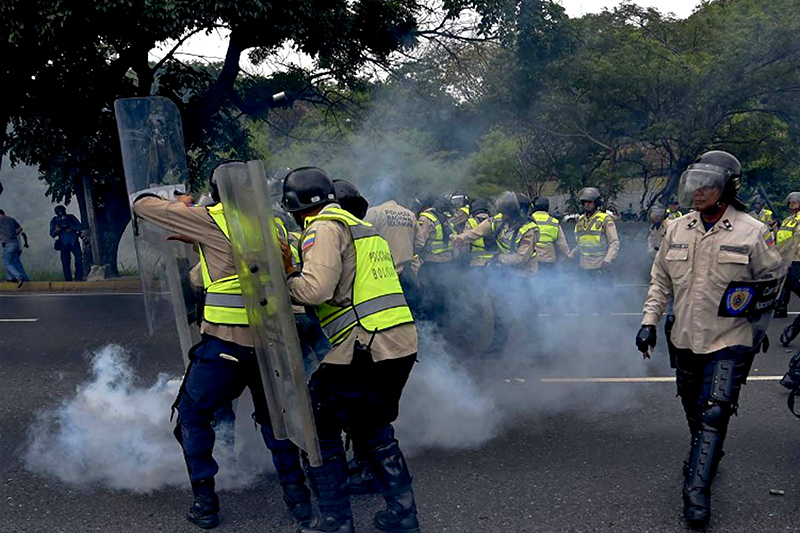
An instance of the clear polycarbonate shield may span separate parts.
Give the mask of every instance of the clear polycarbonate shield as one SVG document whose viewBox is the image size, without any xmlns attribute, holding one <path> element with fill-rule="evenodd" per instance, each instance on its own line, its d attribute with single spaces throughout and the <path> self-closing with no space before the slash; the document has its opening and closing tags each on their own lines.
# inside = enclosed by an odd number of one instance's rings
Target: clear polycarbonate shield
<svg viewBox="0 0 800 533">
<path fill-rule="evenodd" d="M 313 467 L 322 463 L 301 349 L 286 281 L 279 243 L 275 231 L 267 180 L 261 160 L 246 163 L 234 162 L 222 165 L 215 170 L 214 177 L 219 189 L 249 321 L 255 340 L 255 347 L 276 438 L 288 438 L 307 453 Z"/>
<path fill-rule="evenodd" d="M 186 192 L 185 182 L 187 177 L 182 127 L 179 111 L 172 101 L 159 97 L 119 99 L 114 103 L 127 190 L 131 202 L 144 192 L 175 201 L 177 192 Z M 160 329 L 171 324 L 176 326 L 185 365 L 196 333 L 190 325 L 197 317 L 200 298 L 198 292 L 191 286 L 189 273 L 199 261 L 199 256 L 189 244 L 176 239 L 167 230 L 135 216 L 132 211 L 134 238 L 139 273 L 142 285 L 147 324 L 151 335 Z"/>
<path fill-rule="evenodd" d="M 766 337 L 768 327 L 773 315 L 773 311 L 781 293 L 791 261 L 797 260 L 797 248 L 799 240 L 795 238 L 788 239 L 780 244 L 774 244 L 774 235 L 767 231 L 765 238 L 769 247 L 753 254 L 746 245 L 720 245 L 718 262 L 723 260 L 727 264 L 742 264 L 737 273 L 731 277 L 722 293 L 718 308 L 718 317 L 741 319 L 735 326 L 751 328 L 752 332 L 752 344 L 743 348 L 759 347 Z"/>
</svg>

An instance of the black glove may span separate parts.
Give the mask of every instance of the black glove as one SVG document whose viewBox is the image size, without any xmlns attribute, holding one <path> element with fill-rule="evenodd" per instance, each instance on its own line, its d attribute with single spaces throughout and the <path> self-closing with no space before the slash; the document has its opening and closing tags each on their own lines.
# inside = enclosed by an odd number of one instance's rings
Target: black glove
<svg viewBox="0 0 800 533">
<path fill-rule="evenodd" d="M 644 358 L 648 358 L 650 357 L 649 353 L 650 349 L 655 347 L 657 338 L 656 327 L 652 325 L 643 325 L 640 329 L 636 336 L 636 345 L 638 350 L 642 353 Z"/>
</svg>

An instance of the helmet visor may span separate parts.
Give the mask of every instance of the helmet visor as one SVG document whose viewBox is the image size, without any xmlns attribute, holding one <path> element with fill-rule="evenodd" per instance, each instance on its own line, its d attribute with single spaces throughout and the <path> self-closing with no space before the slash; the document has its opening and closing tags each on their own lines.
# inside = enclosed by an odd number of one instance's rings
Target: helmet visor
<svg viewBox="0 0 800 533">
<path fill-rule="evenodd" d="M 720 195 L 728 177 L 728 172 L 724 168 L 713 165 L 703 163 L 690 165 L 681 177 L 679 188 L 679 200 L 681 205 L 696 207 L 697 202 L 705 202 L 706 197 L 717 194 L 714 191 L 718 190 Z M 719 197 L 718 195 L 715 202 Z"/>
</svg>

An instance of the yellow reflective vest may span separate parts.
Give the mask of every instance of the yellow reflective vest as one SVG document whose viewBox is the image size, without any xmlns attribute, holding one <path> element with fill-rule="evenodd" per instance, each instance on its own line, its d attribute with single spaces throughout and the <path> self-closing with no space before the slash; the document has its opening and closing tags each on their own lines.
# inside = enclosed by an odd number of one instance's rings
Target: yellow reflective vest
<svg viewBox="0 0 800 533">
<path fill-rule="evenodd" d="M 433 238 L 429 238 L 430 248 L 430 253 L 436 255 L 450 251 L 453 249 L 452 239 L 447 239 L 445 242 L 443 222 L 431 211 L 425 211 L 420 214 L 420 216 L 429 219 L 434 225 L 434 234 Z M 445 223 L 450 224 L 449 220 L 444 222 Z M 452 230 L 450 234 L 454 233 Z"/>
<path fill-rule="evenodd" d="M 670 220 L 677 219 L 683 216 L 683 213 L 679 210 L 675 210 L 673 211 L 668 208 L 666 211 L 667 216 L 665 217 Z"/>
<path fill-rule="evenodd" d="M 537 227 L 536 221 L 529 220 L 517 227 L 511 226 L 502 220 L 502 215 L 492 218 L 492 228 L 493 232 L 497 232 L 497 246 L 499 251 L 506 254 L 515 253 L 525 233 L 532 229 Z M 536 256 L 535 246 L 531 258 Z"/>
<path fill-rule="evenodd" d="M 496 253 L 496 246 L 492 249 L 488 249 L 484 236 L 470 244 L 470 250 L 473 266 L 482 266 L 492 259 Z M 467 224 L 472 230 L 478 227 L 482 221 L 480 221 L 475 217 L 471 217 L 467 220 Z"/>
<path fill-rule="evenodd" d="M 404 324 L 413 323 L 413 318 L 404 296 L 387 241 L 381 237 L 372 225 L 361 220 L 341 208 L 329 207 L 316 216 L 308 217 L 305 221 L 306 228 L 316 220 L 333 220 L 343 223 L 349 228 L 356 249 L 356 269 L 351 298 L 352 304 L 342 307 L 326 303 L 316 306 L 315 310 L 323 329 L 332 345 L 336 346 L 342 343 L 357 324 L 369 332 L 379 332 Z"/>
<path fill-rule="evenodd" d="M 204 300 L 203 317 L 206 322 L 223 325 L 240 326 L 249 326 L 238 274 L 216 280 L 212 280 L 209 273 L 207 262 L 204 256 L 202 243 L 200 247 L 200 261 L 205 295 Z M 208 213 L 224 235 L 230 241 L 229 233 L 223 212 L 223 207 L 220 203 L 206 208 Z"/>
<path fill-rule="evenodd" d="M 760 213 L 752 212 L 751 215 L 752 216 L 761 222 L 768 225 L 772 222 L 773 218 L 773 212 L 767 208 L 763 208 Z"/>
<path fill-rule="evenodd" d="M 797 226 L 800 221 L 800 212 L 792 214 L 784 219 L 777 233 L 776 239 L 778 245 L 789 239 L 793 236 Z"/>
<path fill-rule="evenodd" d="M 543 211 L 538 211 L 532 214 L 533 219 L 539 227 L 540 231 L 539 238 L 539 244 L 554 246 L 558 238 L 560 221 L 552 216 L 548 213 Z"/>
<path fill-rule="evenodd" d="M 581 254 L 585 256 L 605 256 L 608 250 L 608 244 L 604 236 L 604 225 L 607 220 L 612 217 L 608 214 L 599 210 L 583 224 L 586 219 L 585 214 L 580 217 L 575 227 L 575 233 L 577 245 Z"/>
</svg>

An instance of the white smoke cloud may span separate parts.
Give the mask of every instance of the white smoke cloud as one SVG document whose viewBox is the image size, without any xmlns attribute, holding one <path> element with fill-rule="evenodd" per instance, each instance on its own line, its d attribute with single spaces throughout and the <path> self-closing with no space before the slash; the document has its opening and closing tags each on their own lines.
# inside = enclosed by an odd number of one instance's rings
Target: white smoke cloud
<svg viewBox="0 0 800 533">
<path fill-rule="evenodd" d="M 24 458 L 28 468 L 38 473 L 55 477 L 70 484 L 81 485 L 98 483 L 116 489 L 146 492 L 169 486 L 188 485 L 188 477 L 180 446 L 173 436 L 174 422 L 170 422 L 170 409 L 180 386 L 180 379 L 160 375 L 154 384 L 147 388 L 135 386 L 135 373 L 123 348 L 111 345 L 102 348 L 91 356 L 92 380 L 78 387 L 74 396 L 63 401 L 59 406 L 39 413 L 29 432 L 29 442 Z M 252 407 L 248 395 L 244 395 L 238 408 L 240 423 L 236 424 L 235 452 L 217 444 L 214 456 L 220 464 L 219 486 L 226 489 L 250 485 L 259 474 L 272 468 L 268 453 L 259 432 L 255 431 L 249 417 Z"/>
</svg>

